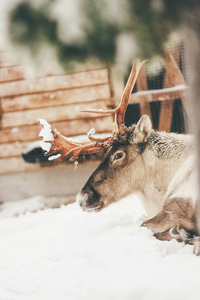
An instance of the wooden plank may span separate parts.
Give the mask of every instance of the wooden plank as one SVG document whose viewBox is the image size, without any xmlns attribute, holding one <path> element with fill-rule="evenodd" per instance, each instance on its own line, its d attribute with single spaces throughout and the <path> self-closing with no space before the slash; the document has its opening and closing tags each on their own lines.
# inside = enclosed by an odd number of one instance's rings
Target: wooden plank
<svg viewBox="0 0 200 300">
<path fill-rule="evenodd" d="M 2 98 L 0 98 L 0 120 L 1 120 L 3 112 L 2 109 Z"/>
<path fill-rule="evenodd" d="M 170 51 L 170 52 L 174 58 L 177 64 L 178 66 L 179 64 L 180 54 L 181 46 L 181 42 L 178 42 Z"/>
<path fill-rule="evenodd" d="M 0 96 L 5 97 L 30 94 L 41 92 L 59 91 L 60 90 L 70 88 L 74 88 L 101 84 L 108 83 L 108 72 L 106 68 L 101 70 L 96 70 L 84 72 L 77 73 L 69 75 L 56 76 L 52 76 L 30 81 L 26 80 L 18 81 L 17 82 L 3 83 L 0 84 Z"/>
<path fill-rule="evenodd" d="M 97 118 L 93 118 L 73 120 L 69 121 L 53 122 L 50 124 L 54 127 L 62 134 L 69 137 L 73 136 L 78 135 L 86 134 L 91 128 L 95 128 L 97 133 L 111 133 L 113 120 L 112 116 L 100 116 Z M 36 124 L 34 125 L 17 127 L 4 129 L 0 130 L 0 143 L 18 142 L 33 141 L 39 138 L 39 133 L 41 129 L 41 125 Z"/>
<path fill-rule="evenodd" d="M 15 157 L 11 158 L 0 158 L 0 174 L 3 174 L 13 172 L 20 172 L 25 171 L 36 170 L 40 168 L 41 167 L 40 164 L 26 163 L 23 159 L 22 157 Z"/>
<path fill-rule="evenodd" d="M 144 69 L 144 67 L 141 69 L 136 82 L 137 87 L 137 91 L 139 91 L 148 90 L 147 79 Z"/>
<path fill-rule="evenodd" d="M 0 144 L 0 158 L 7 157 L 12 157 L 21 156 L 22 153 L 24 149 L 28 146 L 29 142 L 13 142 L 15 143 L 10 143 Z"/>
<path fill-rule="evenodd" d="M 166 72 L 163 85 L 163 88 L 168 88 L 172 86 L 176 86 L 178 85 L 185 84 L 185 82 L 180 70 L 173 56 L 173 55 L 168 52 L 166 52 L 166 57 L 165 61 L 166 65 Z M 160 113 L 158 130 L 161 130 L 169 132 L 171 131 L 171 127 L 173 112 L 173 101 L 165 101 L 161 103 L 161 108 Z"/>
<path fill-rule="evenodd" d="M 139 76 L 138 76 L 136 84 L 137 84 L 137 90 L 140 91 L 144 91 L 148 90 L 147 79 L 146 75 L 144 71 L 144 69 L 143 67 L 140 71 Z M 149 116 L 152 119 L 150 107 L 150 104 L 147 102 L 141 97 L 140 102 L 140 112 L 141 116 L 145 114 Z"/>
<path fill-rule="evenodd" d="M 85 117 L 85 118 L 89 117 L 94 118 L 99 116 L 96 114 L 85 113 L 81 112 L 82 110 L 95 109 L 106 109 L 105 101 L 97 101 L 90 103 L 80 103 L 77 105 L 73 105 L 73 104 L 62 106 L 42 108 L 42 109 L 29 110 L 13 112 L 3 113 L 1 121 L 1 128 L 13 127 L 26 125 L 30 125 L 37 124 L 39 119 L 45 119 L 49 122 L 69 120 L 77 119 Z"/>
<path fill-rule="evenodd" d="M 151 116 L 151 112 L 149 103 L 145 102 L 141 102 L 140 105 L 140 112 L 141 116 L 145 114 L 149 116 L 151 119 L 152 117 Z"/>
<path fill-rule="evenodd" d="M 18 80 L 22 80 L 25 79 L 24 72 L 24 67 L 20 66 L 13 66 L 15 67 L 1 68 L 0 71 L 0 83 L 14 81 Z"/>
<path fill-rule="evenodd" d="M 110 99 L 110 90 L 108 84 L 103 84 L 95 86 L 88 87 L 84 87 L 75 89 L 71 89 L 47 93 L 41 93 L 32 95 L 27 95 L 15 97 L 2 98 L 2 112 L 8 112 L 29 109 L 41 108 L 44 107 L 62 105 L 67 104 L 89 102 L 98 100 L 103 99 Z"/>
<path fill-rule="evenodd" d="M 171 127 L 173 112 L 173 101 L 167 101 L 169 100 L 162 102 L 161 103 L 161 104 L 159 120 L 158 130 L 160 131 L 164 131 L 169 132 L 171 131 Z"/>
<path fill-rule="evenodd" d="M 14 66 L 19 65 L 19 61 L 17 59 L 15 55 L 13 55 L 10 53 L 6 51 L 4 52 L 0 52 L 0 68 L 9 67 L 10 67 Z"/>
<path fill-rule="evenodd" d="M 166 88 L 183 84 L 185 84 L 185 81 L 177 63 L 172 54 L 171 54 L 167 52 L 166 55 L 165 63 L 166 65 L 166 72 L 163 85 L 163 88 Z"/>
<path fill-rule="evenodd" d="M 159 131 L 163 131 L 170 132 L 171 131 L 171 127 L 173 112 L 173 100 L 171 101 L 167 101 L 169 100 L 162 102 L 161 111 L 160 110 L 159 124 L 158 129 Z"/>
<path fill-rule="evenodd" d="M 156 90 L 150 90 L 142 92 L 137 92 L 131 95 L 130 97 L 129 104 L 137 104 L 141 102 L 141 101 L 146 102 L 162 101 L 169 100 L 177 99 L 183 97 L 183 96 L 186 92 L 187 88 L 185 85 L 179 85 L 179 86 L 171 88 L 162 89 Z"/>
<path fill-rule="evenodd" d="M 185 84 L 185 80 L 178 65 L 179 63 L 180 52 L 181 48 L 180 47 L 180 42 L 172 51 L 172 53 L 170 59 L 168 57 L 168 61 L 170 61 L 170 66 L 172 70 L 171 73 L 171 82 L 172 80 L 174 81 L 174 85 Z M 187 97 L 186 93 L 180 93 L 180 98 L 182 102 L 182 103 L 187 113 L 189 108 L 188 109 Z M 163 83 L 166 85 L 166 82 Z M 168 56 L 170 55 L 168 52 Z"/>
</svg>

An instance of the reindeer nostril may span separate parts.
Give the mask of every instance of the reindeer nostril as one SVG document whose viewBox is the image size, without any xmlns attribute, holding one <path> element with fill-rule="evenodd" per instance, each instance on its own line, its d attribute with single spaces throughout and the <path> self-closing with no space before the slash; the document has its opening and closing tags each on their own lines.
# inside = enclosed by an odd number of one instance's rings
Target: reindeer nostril
<svg viewBox="0 0 200 300">
<path fill-rule="evenodd" d="M 92 186 L 88 192 L 88 196 L 89 194 L 88 200 L 89 204 L 93 204 L 99 202 L 100 196 L 98 192 L 94 189 L 93 190 Z"/>
<path fill-rule="evenodd" d="M 177 227 L 173 227 L 175 228 L 172 228 L 172 234 L 174 235 L 178 235 L 179 233 L 179 229 Z"/>
</svg>

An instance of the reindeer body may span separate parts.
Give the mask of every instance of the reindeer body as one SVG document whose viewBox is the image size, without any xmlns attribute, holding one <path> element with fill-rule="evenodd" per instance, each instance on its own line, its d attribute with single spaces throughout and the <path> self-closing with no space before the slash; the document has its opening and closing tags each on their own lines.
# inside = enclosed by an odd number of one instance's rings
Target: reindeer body
<svg viewBox="0 0 200 300">
<path fill-rule="evenodd" d="M 174 187 L 174 185 L 181 185 L 182 189 L 186 190 L 185 193 L 189 194 L 193 201 L 195 202 L 193 191 L 194 187 L 186 187 L 187 181 L 182 183 L 183 177 L 183 172 L 190 172 L 191 167 L 193 170 L 193 140 L 191 136 L 171 133 L 152 131 L 145 145 L 146 150 L 142 153 L 143 161 L 144 175 L 143 180 L 145 181 L 144 186 L 140 192 L 140 196 L 149 218 L 153 217 L 160 212 L 166 199 L 172 196 Z M 186 198 L 186 195 L 180 194 L 180 197 Z M 190 182 L 191 186 L 194 183 Z M 181 181 L 180 183 L 179 177 Z"/>
<path fill-rule="evenodd" d="M 195 205 L 197 198 L 197 178 L 195 170 L 195 166 L 193 140 L 191 136 L 171 133 L 159 132 L 154 131 L 149 117 L 145 115 L 141 117 L 137 124 L 127 128 L 124 124 L 124 116 L 130 95 L 144 61 L 142 62 L 136 62 L 133 66 L 121 99 L 119 106 L 112 110 L 101 111 L 97 110 L 90 110 L 85 112 L 104 114 L 111 113 L 115 113 L 115 121 L 113 129 L 114 135 L 103 139 L 96 139 L 88 133 L 89 141 L 84 143 L 74 142 L 61 135 L 58 131 L 54 129 L 44 120 L 39 120 L 43 127 L 39 135 L 43 138 L 42 146 L 47 155 L 57 154 L 50 158 L 58 162 L 68 158 L 75 161 L 82 152 L 83 155 L 93 153 L 102 150 L 106 150 L 105 154 L 99 166 L 90 177 L 85 185 L 77 196 L 77 200 L 84 211 L 99 211 L 114 202 L 131 193 L 139 193 L 147 213 L 147 219 L 141 225 L 150 228 L 158 239 L 165 240 L 169 240 L 175 238 L 179 241 L 189 242 L 195 245 L 194 250 L 195 254 L 200 254 L 200 238 L 197 238 L 197 232 L 195 218 Z"/>
<path fill-rule="evenodd" d="M 186 135 L 154 131 L 151 127 L 151 122 L 148 116 L 143 116 L 136 125 L 126 128 L 116 136 L 99 166 L 91 176 L 82 190 L 77 196 L 77 200 L 84 211 L 99 211 L 111 203 L 119 200 L 128 194 L 133 193 L 138 193 L 147 213 L 147 220 L 142 223 L 142 226 L 146 226 L 152 230 L 157 238 L 164 240 L 169 240 L 175 237 L 179 241 L 191 241 L 192 237 L 197 234 L 195 223 L 195 205 L 197 198 L 196 174 L 194 166 L 194 152 L 193 139 L 191 135 Z"/>
</svg>

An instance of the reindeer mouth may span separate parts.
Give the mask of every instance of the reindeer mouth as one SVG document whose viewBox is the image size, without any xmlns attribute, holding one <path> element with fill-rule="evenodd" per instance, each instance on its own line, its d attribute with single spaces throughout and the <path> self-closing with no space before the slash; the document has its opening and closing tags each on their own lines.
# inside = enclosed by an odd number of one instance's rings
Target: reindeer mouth
<svg viewBox="0 0 200 300">
<path fill-rule="evenodd" d="M 83 210 L 83 211 L 92 212 L 98 212 L 103 209 L 104 204 L 102 201 L 101 204 L 96 206 L 86 205 L 88 206 L 81 206 Z"/>
<path fill-rule="evenodd" d="M 90 192 L 84 193 L 82 192 L 77 194 L 77 200 L 76 198 L 77 203 L 81 206 L 82 210 L 88 212 L 99 212 L 104 207 L 104 203 L 105 202 L 101 201 L 99 194 L 93 190 L 88 191 Z"/>
</svg>

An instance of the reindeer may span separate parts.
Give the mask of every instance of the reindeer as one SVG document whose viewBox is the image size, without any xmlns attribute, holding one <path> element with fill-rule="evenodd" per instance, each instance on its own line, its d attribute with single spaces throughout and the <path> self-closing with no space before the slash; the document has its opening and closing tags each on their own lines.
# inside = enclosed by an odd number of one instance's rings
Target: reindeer
<svg viewBox="0 0 200 300">
<path fill-rule="evenodd" d="M 101 163 L 90 177 L 81 191 L 77 196 L 77 201 L 84 211 L 91 212 L 99 212 L 110 204 L 119 200 L 125 196 L 132 193 L 138 193 L 141 200 L 147 213 L 146 219 L 142 222 L 141 226 L 149 228 L 158 239 L 163 240 L 168 240 L 175 239 L 180 242 L 189 243 L 194 245 L 194 253 L 200 255 L 200 239 L 198 235 L 195 217 L 195 206 L 197 199 L 197 175 L 195 170 L 194 147 L 194 141 L 192 135 L 187 135 L 172 133 L 160 132 L 153 130 L 150 118 L 144 114 L 137 123 L 127 128 L 124 124 L 124 117 L 130 95 L 140 70 L 144 62 L 137 62 L 133 66 L 123 94 L 122 99 L 118 107 L 112 110 L 102 111 L 91 110 L 86 112 L 106 114 L 104 113 L 115 113 L 114 132 L 112 136 L 102 139 L 96 139 L 89 134 L 89 141 L 84 143 L 74 142 L 64 137 L 43 120 L 40 121 L 44 127 L 39 135 L 43 137 L 44 143 L 49 142 L 49 146 L 45 147 L 46 155 L 59 154 L 52 157 L 57 163 L 71 156 L 70 160 L 76 160 L 80 154 L 89 154 L 104 150 L 105 152 Z M 46 139 L 44 133 L 46 126 L 50 131 L 50 137 Z"/>
</svg>

